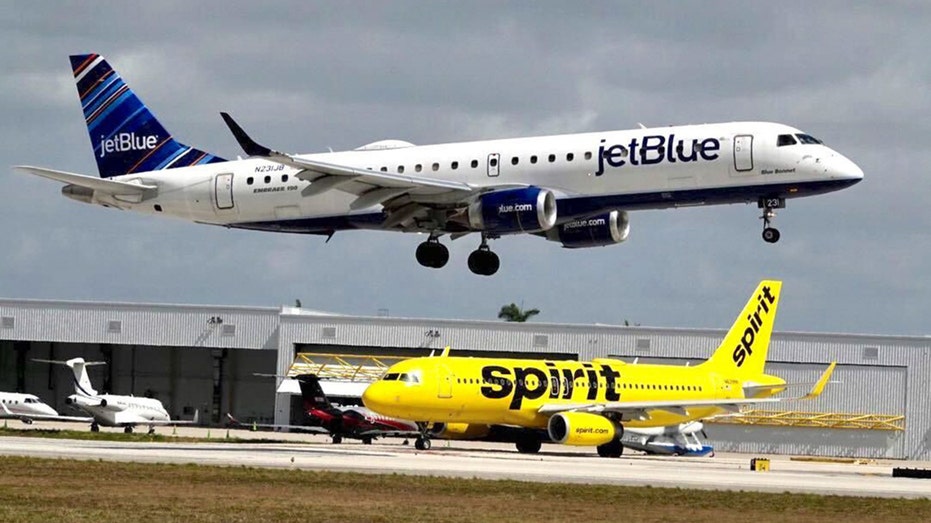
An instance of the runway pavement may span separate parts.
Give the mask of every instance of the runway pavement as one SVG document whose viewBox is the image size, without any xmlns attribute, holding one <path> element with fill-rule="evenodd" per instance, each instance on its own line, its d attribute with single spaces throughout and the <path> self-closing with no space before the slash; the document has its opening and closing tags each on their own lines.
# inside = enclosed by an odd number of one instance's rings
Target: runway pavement
<svg viewBox="0 0 931 523">
<path fill-rule="evenodd" d="M 931 497 L 931 480 L 890 477 L 893 466 L 922 467 L 930 464 L 891 461 L 852 463 L 799 462 L 783 456 L 763 456 L 771 459 L 771 470 L 767 472 L 750 471 L 750 455 L 720 454 L 713 458 L 686 458 L 627 455 L 618 459 L 598 458 L 593 449 L 546 445 L 538 455 L 518 454 L 510 444 L 434 441 L 433 450 L 422 452 L 401 444 L 399 439 L 385 439 L 368 446 L 354 441 L 334 446 L 327 437 L 231 430 L 228 436 L 239 443 L 228 442 L 226 429 L 211 429 L 212 438 L 201 443 L 129 442 L 70 440 L 10 436 L 0 438 L 0 454 L 37 457 L 236 466 L 347 471 L 371 473 L 392 473 L 551 482 L 564 482 L 642 486 L 787 492 L 889 497 Z M 178 428 L 179 435 L 204 437 L 207 430 L 199 428 Z M 241 442 L 258 437 L 293 440 L 276 443 Z M 159 433 L 172 433 L 160 428 Z"/>
</svg>

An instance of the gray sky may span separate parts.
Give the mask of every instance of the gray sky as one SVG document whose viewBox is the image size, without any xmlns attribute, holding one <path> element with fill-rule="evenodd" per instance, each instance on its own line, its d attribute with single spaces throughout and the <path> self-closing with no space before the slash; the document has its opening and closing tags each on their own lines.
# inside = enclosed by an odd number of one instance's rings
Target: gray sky
<svg viewBox="0 0 931 523">
<path fill-rule="evenodd" d="M 60 184 L 7 170 L 0 177 L 0 231 L 4 247 L 0 262 L 0 297 L 255 305 L 293 304 L 351 314 L 373 314 L 386 307 L 392 316 L 494 319 L 500 306 L 513 301 L 543 310 L 538 321 L 618 324 L 626 319 L 649 326 L 727 328 L 760 278 L 785 280 L 778 330 L 929 335 L 931 233 L 928 137 L 931 133 L 931 7 L 924 3 L 763 2 L 511 2 L 159 2 L 0 2 L 0 42 L 7 51 L 0 59 L 0 157 L 6 165 L 27 164 L 97 174 L 67 58 L 68 54 L 101 52 L 179 140 L 230 159 L 242 153 L 217 114 L 228 110 L 262 142 L 282 150 L 305 153 L 348 148 L 392 137 L 420 144 L 531 135 L 736 120 L 774 120 L 807 130 L 861 165 L 866 180 L 846 191 L 790 202 L 776 219 L 783 238 L 777 245 L 764 244 L 755 204 L 633 213 L 631 238 L 619 246 L 571 251 L 537 237 L 507 237 L 491 244 L 502 259 L 502 270 L 491 279 L 470 274 L 465 263 L 478 238 L 467 237 L 452 243 L 450 263 L 440 271 L 421 268 L 413 258 L 420 236 L 373 232 L 339 232 L 327 245 L 318 237 L 239 231 L 137 215 L 76 203 L 59 195 Z"/>
</svg>

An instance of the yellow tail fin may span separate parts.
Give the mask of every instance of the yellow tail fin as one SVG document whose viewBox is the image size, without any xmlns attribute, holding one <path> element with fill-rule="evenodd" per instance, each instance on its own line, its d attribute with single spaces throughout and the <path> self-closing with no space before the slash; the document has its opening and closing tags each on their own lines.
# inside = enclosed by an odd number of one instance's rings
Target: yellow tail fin
<svg viewBox="0 0 931 523">
<path fill-rule="evenodd" d="M 741 313 L 728 332 L 722 343 L 707 362 L 703 364 L 724 376 L 735 378 L 744 378 L 763 375 L 773 326 L 776 316 L 782 282 L 773 280 L 764 280 L 758 286 Z"/>
</svg>

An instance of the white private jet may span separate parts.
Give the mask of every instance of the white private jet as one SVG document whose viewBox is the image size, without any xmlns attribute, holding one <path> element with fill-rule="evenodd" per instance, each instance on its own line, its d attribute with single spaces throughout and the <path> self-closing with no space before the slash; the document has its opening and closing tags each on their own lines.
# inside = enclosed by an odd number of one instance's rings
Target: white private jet
<svg viewBox="0 0 931 523">
<path fill-rule="evenodd" d="M 35 395 L 31 394 L 8 392 L 0 392 L 0 419 L 18 419 L 27 424 L 31 424 L 35 421 L 58 421 L 81 422 L 91 422 L 93 418 L 85 417 L 62 416 L 51 406 L 43 402 Z"/>
<path fill-rule="evenodd" d="M 153 398 L 137 397 L 129 395 L 99 394 L 92 386 L 86 368 L 87 366 L 104 365 L 106 362 L 86 362 L 83 358 L 77 357 L 66 361 L 35 359 L 33 361 L 64 365 L 72 369 L 74 378 L 75 393 L 66 398 L 66 403 L 89 414 L 93 418 L 87 418 L 91 423 L 91 431 L 98 432 L 100 426 L 123 427 L 125 433 L 132 433 L 136 425 L 149 425 L 149 433 L 154 433 L 154 427 L 158 425 L 185 425 L 198 423 L 198 413 L 196 412 L 193 420 L 172 420 L 161 402 Z"/>
<path fill-rule="evenodd" d="M 228 114 L 221 115 L 241 146 L 253 158 L 231 161 L 177 142 L 101 55 L 72 55 L 70 59 L 100 177 L 29 166 L 17 167 L 24 171 L 65 183 L 63 195 L 81 202 L 235 228 L 332 236 L 337 231 L 361 229 L 427 233 L 430 237 L 417 247 L 416 258 L 423 267 L 441 268 L 449 261 L 449 251 L 438 239 L 447 234 L 453 239 L 472 233 L 481 235 L 480 245 L 468 258 L 469 270 L 480 275 L 493 275 L 501 265 L 498 256 L 489 249 L 488 240 L 511 234 L 531 233 L 574 249 L 623 243 L 629 236 L 629 211 L 733 203 L 756 203 L 762 211 L 764 241 L 775 243 L 781 235 L 772 225 L 776 209 L 784 207 L 787 199 L 838 191 L 859 182 L 864 174 L 856 164 L 810 135 L 783 123 L 732 122 L 417 146 L 400 140 L 381 140 L 350 151 L 297 155 L 275 151 L 254 142 Z"/>
</svg>

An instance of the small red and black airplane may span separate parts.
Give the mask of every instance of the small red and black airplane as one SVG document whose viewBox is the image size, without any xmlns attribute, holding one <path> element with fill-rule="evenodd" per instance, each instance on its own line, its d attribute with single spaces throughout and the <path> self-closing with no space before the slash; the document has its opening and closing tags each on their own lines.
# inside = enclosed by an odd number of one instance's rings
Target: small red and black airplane
<svg viewBox="0 0 931 523">
<path fill-rule="evenodd" d="M 414 422 L 382 416 L 364 407 L 359 406 L 337 407 L 331 403 L 321 387 L 319 377 L 313 374 L 304 374 L 293 377 L 298 381 L 302 396 L 305 419 L 301 425 L 287 425 L 248 423 L 241 422 L 228 413 L 227 416 L 231 424 L 244 427 L 283 429 L 305 432 L 329 434 L 335 444 L 341 443 L 344 438 L 360 439 L 364 444 L 370 444 L 374 439 L 382 437 L 418 437 L 422 434 Z"/>
</svg>

